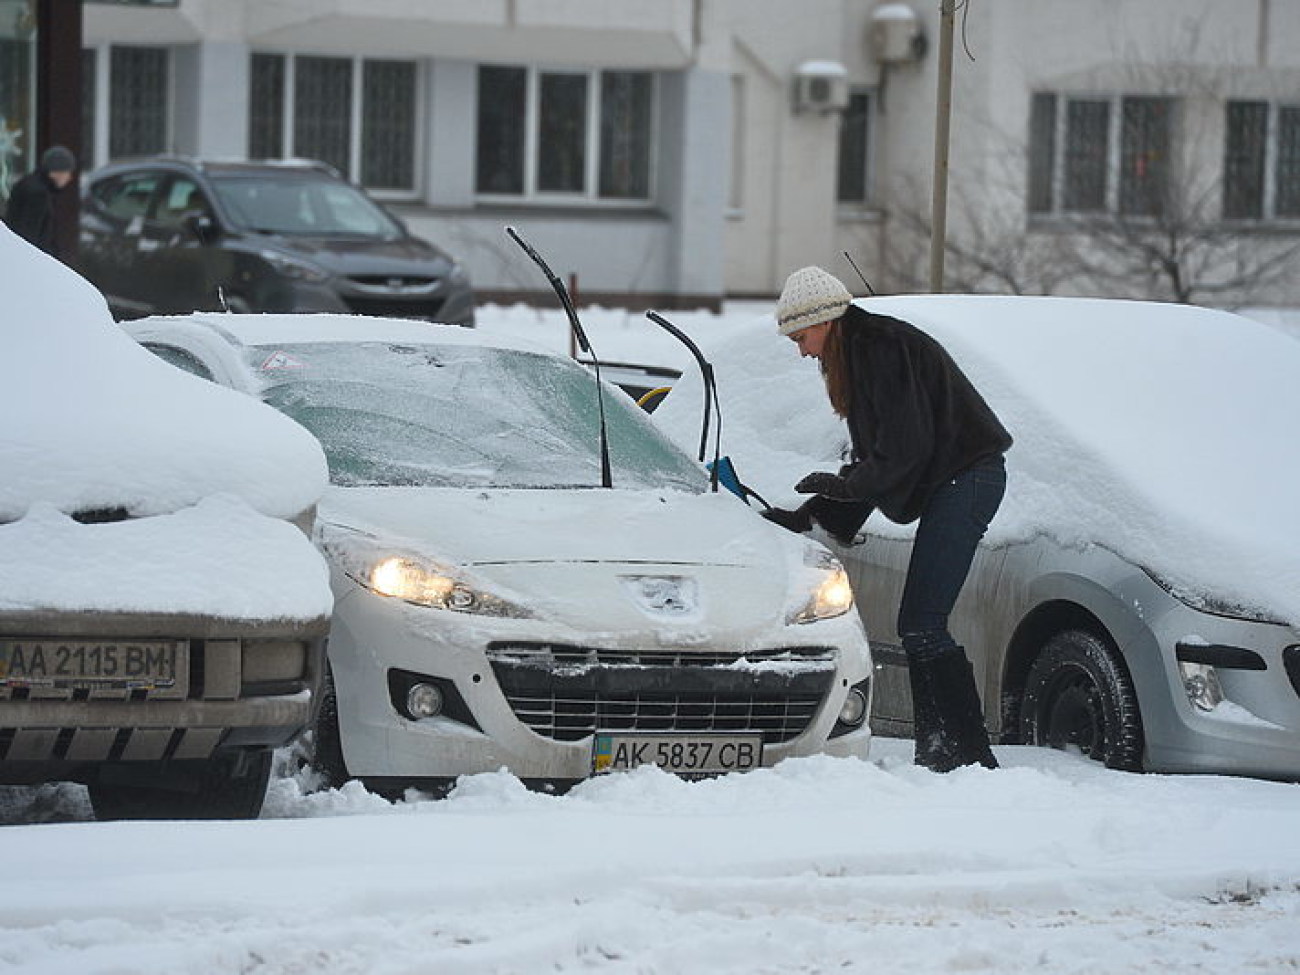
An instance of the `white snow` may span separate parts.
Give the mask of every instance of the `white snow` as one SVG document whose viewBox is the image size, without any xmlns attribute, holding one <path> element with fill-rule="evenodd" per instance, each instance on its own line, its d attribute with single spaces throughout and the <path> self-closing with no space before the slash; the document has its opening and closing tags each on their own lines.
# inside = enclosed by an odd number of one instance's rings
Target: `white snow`
<svg viewBox="0 0 1300 975">
<path fill-rule="evenodd" d="M 394 804 L 352 785 L 316 792 L 305 772 L 273 779 L 261 822 L 93 823 L 83 790 L 68 786 L 0 789 L 0 974 L 9 975 L 386 975 L 565 972 L 707 975 L 803 972 L 1008 973 L 1293 972 L 1300 967 L 1300 786 L 1213 776 L 1172 777 L 1111 772 L 1069 754 L 998 746 L 1001 771 L 968 768 L 940 777 L 910 764 L 910 742 L 876 739 L 871 762 L 813 757 L 711 782 L 684 782 L 649 768 L 590 780 L 563 797 L 532 793 L 504 772 L 463 778 L 448 800 L 434 801 L 413 792 Z M 725 412 L 724 445 L 747 480 L 777 503 L 794 500 L 789 487 L 813 457 L 833 461 L 844 435 L 825 405 L 814 363 L 798 361 L 788 341 L 771 336 L 770 306 L 752 306 L 719 318 L 702 312 L 667 316 L 704 344 L 741 335 L 719 376 Z M 695 452 L 700 397 L 685 350 L 637 314 L 589 308 L 583 320 L 601 357 L 670 364 L 688 371 L 660 410 Z M 479 313 L 483 332 L 516 332 L 560 350 L 568 347 L 560 313 L 489 307 Z M 39 504 L 18 525 L 56 537 L 67 519 Z M 1294 465 L 1252 472 L 1296 482 Z M 1052 512 L 1053 499 L 1028 493 L 1024 505 Z M 1249 444 L 1254 428 L 1222 432 Z M 1229 567 L 1250 578 L 1253 566 L 1235 561 Z M 1003 529 L 1023 528 L 1025 513 Z"/>
<path fill-rule="evenodd" d="M 5 327 L 0 359 L 0 610 L 111 610 L 203 613 L 241 619 L 316 619 L 331 612 L 327 568 L 305 535 L 287 520 L 311 510 L 328 483 L 323 452 L 306 431 L 263 404 L 170 367 L 125 336 L 114 324 L 103 298 L 78 275 L 0 227 L 0 319 Z M 68 516 L 77 511 L 119 507 L 136 517 L 123 521 L 82 525 Z"/>
</svg>

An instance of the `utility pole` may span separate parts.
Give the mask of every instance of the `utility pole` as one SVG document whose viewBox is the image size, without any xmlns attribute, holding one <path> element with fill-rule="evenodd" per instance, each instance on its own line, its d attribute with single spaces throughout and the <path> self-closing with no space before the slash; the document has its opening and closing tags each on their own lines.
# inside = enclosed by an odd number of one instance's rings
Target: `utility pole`
<svg viewBox="0 0 1300 975">
<path fill-rule="evenodd" d="M 930 259 L 930 291 L 940 294 L 944 289 L 944 258 L 946 235 L 947 191 L 949 164 L 949 147 L 952 88 L 953 40 L 956 8 L 958 0 L 941 0 L 941 14 L 932 193 L 932 229 Z"/>
</svg>

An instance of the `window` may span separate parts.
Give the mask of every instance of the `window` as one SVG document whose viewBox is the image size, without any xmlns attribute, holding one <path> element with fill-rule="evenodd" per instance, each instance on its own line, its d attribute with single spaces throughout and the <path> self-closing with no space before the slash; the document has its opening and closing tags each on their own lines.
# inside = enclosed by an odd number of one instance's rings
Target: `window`
<svg viewBox="0 0 1300 975">
<path fill-rule="evenodd" d="M 837 199 L 840 203 L 853 204 L 866 204 L 870 202 L 871 130 L 873 99 L 869 89 L 855 89 L 850 91 L 849 102 L 840 119 Z"/>
<path fill-rule="evenodd" d="M 270 159 L 292 156 L 321 160 L 370 189 L 409 193 L 416 191 L 418 106 L 418 69 L 414 61 L 255 53 L 251 60 L 249 123 L 249 156 Z"/>
<path fill-rule="evenodd" d="M 1229 101 L 1226 106 L 1223 205 L 1223 218 L 1252 220 L 1300 218 L 1300 105 L 1275 105 L 1261 101 Z"/>
<path fill-rule="evenodd" d="M 1030 103 L 1027 195 L 1030 214 L 1117 212 L 1128 216 L 1159 217 L 1165 213 L 1168 199 L 1173 132 L 1173 101 L 1166 98 L 1134 96 L 1065 97 L 1052 93 L 1034 93 Z"/>
<path fill-rule="evenodd" d="M 113 46 L 110 58 L 109 123 L 109 158 L 161 153 L 168 149 L 168 124 L 169 56 L 166 48 Z"/>
<path fill-rule="evenodd" d="M 532 68 L 483 65 L 479 68 L 476 167 L 476 189 L 479 194 L 543 198 L 645 201 L 651 196 L 651 143 L 654 102 L 653 76 L 643 71 L 544 71 Z"/>
</svg>

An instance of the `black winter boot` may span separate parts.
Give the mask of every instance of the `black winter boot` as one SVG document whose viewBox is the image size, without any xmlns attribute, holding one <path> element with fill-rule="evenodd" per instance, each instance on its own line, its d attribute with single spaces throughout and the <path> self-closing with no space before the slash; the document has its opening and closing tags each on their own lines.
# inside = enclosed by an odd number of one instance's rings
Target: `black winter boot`
<svg viewBox="0 0 1300 975">
<path fill-rule="evenodd" d="M 916 744 L 915 763 L 937 772 L 946 772 L 961 766 L 977 764 L 992 770 L 999 766 L 992 752 L 972 668 L 962 648 L 955 646 L 939 655 L 909 662 L 909 675 L 913 696 L 914 734 Z"/>
</svg>

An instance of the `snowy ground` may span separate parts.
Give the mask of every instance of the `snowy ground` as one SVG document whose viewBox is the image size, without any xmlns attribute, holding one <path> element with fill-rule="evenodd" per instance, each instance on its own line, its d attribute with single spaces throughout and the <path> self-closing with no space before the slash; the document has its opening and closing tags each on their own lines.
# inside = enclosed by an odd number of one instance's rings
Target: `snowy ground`
<svg viewBox="0 0 1300 975">
<path fill-rule="evenodd" d="M 304 775 L 274 779 L 261 822 L 95 823 L 80 787 L 0 788 L 0 972 L 34 975 L 298 975 L 580 972 L 638 973 L 891 972 L 1083 973 L 1264 973 L 1300 971 L 1300 786 L 1212 776 L 1161 777 L 1114 773 L 1067 754 L 999 746 L 1000 770 L 964 769 L 942 777 L 910 765 L 910 742 L 877 739 L 871 761 L 803 759 L 731 778 L 688 784 L 651 769 L 593 780 L 562 797 L 531 794 L 506 773 L 470 777 L 441 802 L 414 794 L 392 804 L 357 787 L 315 793 Z M 679 346 L 636 313 L 584 313 L 584 321 L 602 357 L 689 367 Z M 521 332 L 560 349 L 568 345 L 557 315 L 519 308 L 484 310 L 483 327 Z M 694 336 L 770 310 L 757 304 L 718 318 L 695 312 L 668 316 Z"/>
<path fill-rule="evenodd" d="M 724 973 L 882 971 L 909 973 L 1294 972 L 1300 965 L 1300 786 L 1214 777 L 1156 777 L 1110 772 L 1073 756 L 1020 747 L 999 747 L 1002 770 L 964 769 L 943 777 L 910 765 L 910 743 L 881 739 L 872 761 L 803 759 L 723 780 L 687 783 L 651 769 L 590 781 L 563 798 L 529 793 L 504 773 L 467 778 L 446 801 L 421 798 L 391 804 L 359 788 L 305 795 L 299 778 L 275 780 L 262 821 L 250 823 L 94 823 L 79 789 L 0 790 L 4 819 L 77 820 L 1 829 L 0 971 L 38 975 L 123 973 L 295 975 L 299 973 Z"/>
</svg>

